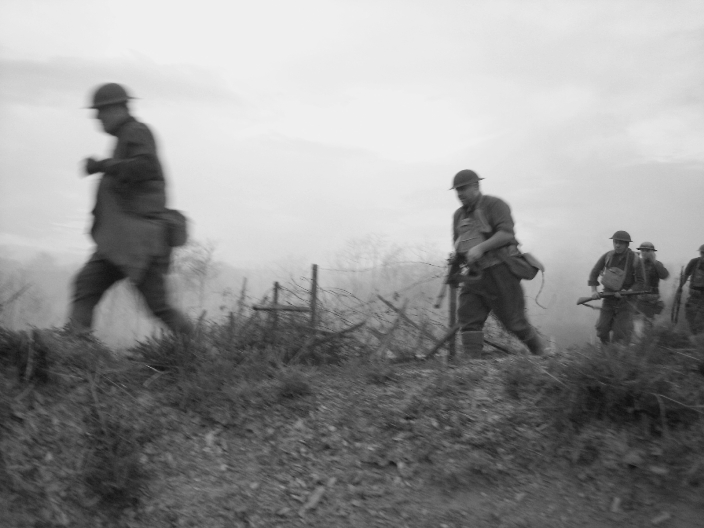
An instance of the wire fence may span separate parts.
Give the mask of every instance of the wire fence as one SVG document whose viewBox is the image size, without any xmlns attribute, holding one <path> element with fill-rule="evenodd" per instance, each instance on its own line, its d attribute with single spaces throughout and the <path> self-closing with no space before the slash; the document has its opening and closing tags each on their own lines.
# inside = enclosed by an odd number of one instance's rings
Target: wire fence
<svg viewBox="0 0 704 528">
<path fill-rule="evenodd" d="M 245 330 L 250 334 L 249 342 L 272 343 L 293 347 L 305 347 L 308 339 L 317 332 L 327 335 L 340 333 L 360 323 L 365 325 L 338 340 L 328 339 L 326 343 L 336 348 L 335 353 L 362 352 L 384 349 L 385 354 L 395 357 L 423 357 L 448 330 L 449 310 L 447 302 L 439 308 L 434 308 L 434 302 L 445 278 L 445 266 L 421 261 L 404 261 L 386 265 L 360 268 L 318 268 L 318 272 L 307 276 L 290 277 L 285 283 L 276 283 L 276 306 L 302 308 L 309 306 L 314 294 L 316 301 L 316 321 L 311 321 L 310 313 L 301 311 L 272 310 L 263 314 L 261 305 L 271 305 L 275 292 L 254 301 L 247 297 L 249 310 L 239 317 Z M 520 348 L 516 340 L 507 333 L 496 319 L 490 316 L 485 327 L 485 334 L 505 351 Z M 251 336 L 252 332 L 259 333 L 259 337 Z M 251 310 L 256 305 L 260 310 Z"/>
</svg>

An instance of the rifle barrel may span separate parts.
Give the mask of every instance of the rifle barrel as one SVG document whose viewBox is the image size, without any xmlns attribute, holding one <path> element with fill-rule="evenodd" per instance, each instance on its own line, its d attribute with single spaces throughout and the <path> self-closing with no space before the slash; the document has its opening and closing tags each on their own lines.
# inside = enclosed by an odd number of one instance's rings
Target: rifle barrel
<svg viewBox="0 0 704 528">
<path fill-rule="evenodd" d="M 651 293 L 647 291 L 622 291 L 620 292 L 599 292 L 599 299 L 610 297 L 614 297 L 618 293 L 622 296 L 632 296 L 646 294 Z M 590 296 L 586 297 L 580 297 L 577 302 L 577 305 L 585 304 L 587 302 L 591 300 L 598 300 L 593 298 Z"/>
</svg>

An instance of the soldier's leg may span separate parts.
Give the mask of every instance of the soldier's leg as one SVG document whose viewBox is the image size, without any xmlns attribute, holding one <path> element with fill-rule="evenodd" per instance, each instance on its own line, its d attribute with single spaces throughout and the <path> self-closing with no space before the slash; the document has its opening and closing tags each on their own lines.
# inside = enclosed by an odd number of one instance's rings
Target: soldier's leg
<svg viewBox="0 0 704 528">
<path fill-rule="evenodd" d="M 685 315 L 691 331 L 695 335 L 703 331 L 704 331 L 704 294 L 696 290 L 690 289 L 686 304 L 685 305 Z"/>
<path fill-rule="evenodd" d="M 613 341 L 625 344 L 630 342 L 634 327 L 634 311 L 633 306 L 629 300 L 625 298 L 623 298 L 617 301 L 613 323 Z"/>
<path fill-rule="evenodd" d="M 73 293 L 69 319 L 69 327 L 71 331 L 80 334 L 89 334 L 92 328 L 94 310 L 105 292 L 116 282 L 124 278 L 124 274 L 114 265 L 96 253 L 94 253 L 89 260 L 79 272 L 74 280 Z"/>
<path fill-rule="evenodd" d="M 458 317 L 458 321 L 461 325 L 461 337 L 464 355 L 469 358 L 477 359 L 482 357 L 483 343 L 483 327 L 490 311 L 490 307 L 482 294 L 482 290 L 480 285 L 473 285 L 470 287 L 466 286 L 462 288 L 459 298 L 459 304 L 457 313 Z"/>
<path fill-rule="evenodd" d="M 153 314 L 157 317 L 174 333 L 190 333 L 192 330 L 192 325 L 186 316 L 172 306 L 167 299 L 166 284 L 166 275 L 169 265 L 169 261 L 168 257 L 158 257 L 150 265 L 140 283 L 136 285 L 137 288 L 143 296 L 147 305 Z"/>
<path fill-rule="evenodd" d="M 695 319 L 695 324 L 696 330 L 692 333 L 699 334 L 704 332 L 704 294 L 700 294 L 699 302 L 697 311 Z"/>
<path fill-rule="evenodd" d="M 541 340 L 536 331 L 528 321 L 525 311 L 524 293 L 520 284 L 520 280 L 513 275 L 505 264 L 499 264 L 484 270 L 487 281 L 487 287 L 491 289 L 490 301 L 492 309 L 497 317 L 505 327 L 523 342 L 533 354 L 538 355 L 543 354 L 543 346 Z"/>
<path fill-rule="evenodd" d="M 608 344 L 610 341 L 610 334 L 615 316 L 615 304 L 611 298 L 606 298 L 602 300 L 599 318 L 596 324 L 597 337 L 599 338 L 602 344 Z"/>
</svg>

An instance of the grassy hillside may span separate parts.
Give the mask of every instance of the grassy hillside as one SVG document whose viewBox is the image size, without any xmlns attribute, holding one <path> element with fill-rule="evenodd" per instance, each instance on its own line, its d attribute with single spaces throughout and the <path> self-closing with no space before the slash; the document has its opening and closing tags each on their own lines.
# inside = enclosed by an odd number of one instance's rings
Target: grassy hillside
<svg viewBox="0 0 704 528">
<path fill-rule="evenodd" d="M 654 520 L 666 526 L 696 526 L 704 511 L 701 492 L 704 481 L 704 346 L 663 329 L 629 348 L 603 351 L 589 348 L 559 351 L 547 358 L 530 358 L 511 345 L 492 360 L 477 360 L 448 366 L 442 358 L 415 360 L 416 331 L 407 325 L 399 334 L 393 357 L 376 353 L 378 340 L 363 329 L 301 349 L 308 337 L 293 320 L 279 327 L 279 340 L 271 340 L 267 319 L 252 315 L 221 324 L 200 323 L 197 334 L 189 338 L 165 337 L 144 341 L 121 356 L 97 342 L 85 342 L 53 330 L 0 333 L 0 453 L 0 525 L 15 527 L 96 526 L 162 527 L 181 526 L 446 526 L 451 527 L 642 526 Z"/>
</svg>

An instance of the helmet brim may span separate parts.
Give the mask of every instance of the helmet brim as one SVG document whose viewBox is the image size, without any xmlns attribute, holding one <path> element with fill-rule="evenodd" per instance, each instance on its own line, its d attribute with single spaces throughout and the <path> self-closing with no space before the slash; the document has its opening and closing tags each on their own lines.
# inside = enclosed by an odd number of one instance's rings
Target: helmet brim
<svg viewBox="0 0 704 528">
<path fill-rule="evenodd" d="M 467 182 L 452 186 L 449 190 L 453 190 L 459 187 L 461 187 L 473 184 L 474 183 L 478 183 L 478 181 L 485 179 L 481 177 L 480 177 L 475 181 Z"/>
<path fill-rule="evenodd" d="M 89 109 L 98 109 L 102 107 L 118 104 L 125 103 L 129 101 L 138 98 L 130 96 L 127 96 L 127 98 L 121 97 L 104 101 L 99 104 L 94 104 L 91 106 L 84 108 Z"/>
</svg>

